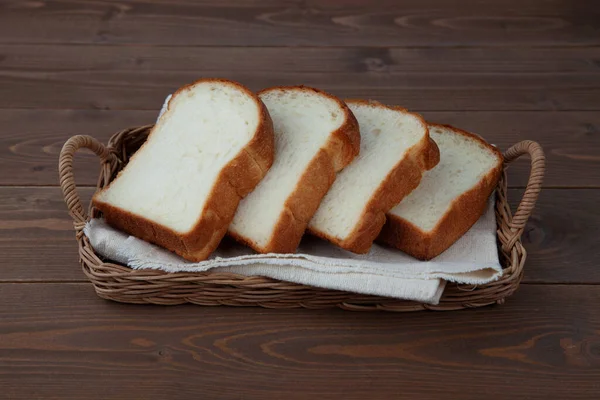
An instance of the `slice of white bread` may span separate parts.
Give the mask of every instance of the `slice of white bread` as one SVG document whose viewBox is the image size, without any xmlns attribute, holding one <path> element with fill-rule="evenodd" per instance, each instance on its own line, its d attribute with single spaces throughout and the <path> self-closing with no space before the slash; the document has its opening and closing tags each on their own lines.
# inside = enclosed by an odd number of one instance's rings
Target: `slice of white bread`
<svg viewBox="0 0 600 400">
<path fill-rule="evenodd" d="M 166 112 L 160 117 L 143 146 L 134 154 L 128 164 L 108 187 L 95 194 L 93 203 L 103 214 L 109 224 L 139 238 L 159 245 L 193 261 L 203 261 L 215 249 L 226 232 L 241 199 L 249 193 L 264 176 L 272 164 L 274 153 L 274 136 L 272 122 L 266 108 L 256 95 L 240 84 L 228 80 L 204 79 L 179 89 L 170 99 Z"/>
<path fill-rule="evenodd" d="M 496 187 L 502 171 L 503 157 L 499 151 L 478 136 L 449 126 L 429 124 L 430 136 L 438 145 L 440 152 L 440 163 L 424 175 L 419 187 L 406 197 L 387 214 L 387 221 L 378 239 L 419 259 L 428 260 L 442 253 L 464 234 L 478 220 L 485 210 L 489 196 Z"/>
<path fill-rule="evenodd" d="M 398 107 L 389 107 L 374 101 L 352 100 L 346 102 L 359 122 L 361 134 L 361 144 L 360 153 L 352 163 L 339 173 L 334 183 L 322 202 L 308 226 L 309 232 L 325 239 L 345 249 L 358 253 L 367 253 L 385 222 L 385 214 L 405 196 L 418 186 L 423 172 L 434 167 L 440 158 L 437 147 L 429 137 L 427 124 L 420 116 Z"/>
<path fill-rule="evenodd" d="M 306 229 L 308 223 L 340 170 L 353 160 L 360 150 L 360 138 L 358 122 L 345 103 L 326 93 L 316 89 L 300 86 L 287 87 L 274 87 L 260 91 L 259 96 L 266 106 L 273 120 L 275 135 L 275 161 L 266 176 L 248 196 L 242 200 L 229 228 L 229 235 L 260 253 L 291 253 L 295 251 Z"/>
</svg>

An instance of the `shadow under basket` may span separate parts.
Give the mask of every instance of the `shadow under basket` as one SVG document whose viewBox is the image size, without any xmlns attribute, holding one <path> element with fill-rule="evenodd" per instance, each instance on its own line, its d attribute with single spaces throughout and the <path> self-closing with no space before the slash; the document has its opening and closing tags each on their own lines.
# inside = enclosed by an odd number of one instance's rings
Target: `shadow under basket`
<svg viewBox="0 0 600 400">
<path fill-rule="evenodd" d="M 544 152 L 537 143 L 530 141 L 520 142 L 506 151 L 504 169 L 496 191 L 496 213 L 498 246 L 503 272 L 499 280 L 485 285 L 474 286 L 448 283 L 439 304 L 435 305 L 312 287 L 258 276 L 252 277 L 229 273 L 213 272 L 193 272 L 170 273 L 154 270 L 134 270 L 126 266 L 107 261 L 95 253 L 83 231 L 84 226 L 90 218 L 82 205 L 76 190 L 73 172 L 73 157 L 79 148 L 88 148 L 101 158 L 101 168 L 97 188 L 104 188 L 126 164 L 131 156 L 145 141 L 152 125 L 124 130 L 115 134 L 106 146 L 90 136 L 75 135 L 66 142 L 61 152 L 59 162 L 60 183 L 68 208 L 73 219 L 80 260 L 84 272 L 93 284 L 98 297 L 125 303 L 172 305 L 190 303 L 201 305 L 258 306 L 270 308 L 296 308 L 301 307 L 315 309 L 335 307 L 357 311 L 383 310 L 387 311 L 454 310 L 484 306 L 496 303 L 500 304 L 517 289 L 522 278 L 526 252 L 521 241 L 521 236 L 540 192 L 545 168 Z M 511 212 L 507 198 L 507 165 L 525 153 L 531 156 L 531 172 L 523 198 L 515 214 Z M 91 207 L 88 213 L 96 218 L 99 212 Z"/>
</svg>

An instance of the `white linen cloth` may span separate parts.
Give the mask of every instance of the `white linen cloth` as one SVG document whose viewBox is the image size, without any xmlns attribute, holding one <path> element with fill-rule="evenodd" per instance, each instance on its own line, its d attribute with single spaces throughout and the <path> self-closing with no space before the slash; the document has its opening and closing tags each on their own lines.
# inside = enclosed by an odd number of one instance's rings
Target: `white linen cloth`
<svg viewBox="0 0 600 400">
<path fill-rule="evenodd" d="M 473 284 L 484 284 L 498 279 L 501 273 L 496 243 L 496 225 L 493 201 L 489 201 L 487 211 L 468 232 L 446 251 L 431 261 L 419 261 L 395 249 L 375 243 L 368 254 L 360 255 L 344 250 L 317 238 L 306 235 L 296 254 L 255 254 L 251 249 L 226 239 L 208 260 L 197 263 L 190 262 L 166 250 L 114 229 L 100 219 L 92 219 L 85 227 L 84 231 L 95 251 L 106 258 L 116 261 L 135 269 L 156 269 L 169 272 L 196 271 L 230 272 L 248 276 L 261 276 L 324 288 L 413 300 L 433 304 L 438 304 L 446 281 Z"/>
</svg>

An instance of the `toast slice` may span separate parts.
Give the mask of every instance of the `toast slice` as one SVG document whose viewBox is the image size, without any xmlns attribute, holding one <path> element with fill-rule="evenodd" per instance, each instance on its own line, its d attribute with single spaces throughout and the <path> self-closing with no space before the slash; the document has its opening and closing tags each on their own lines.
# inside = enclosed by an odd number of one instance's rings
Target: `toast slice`
<svg viewBox="0 0 600 400">
<path fill-rule="evenodd" d="M 359 152 L 360 140 L 358 122 L 344 102 L 322 91 L 302 86 L 268 88 L 260 92 L 259 96 L 266 106 L 273 120 L 275 135 L 275 161 L 266 176 L 246 198 L 242 200 L 229 228 L 229 235 L 260 253 L 290 253 L 295 252 L 310 219 L 333 182 L 337 172 L 350 163 Z"/>
<path fill-rule="evenodd" d="M 429 128 L 432 139 L 436 142 L 440 150 L 441 158 L 437 166 L 425 174 L 418 188 L 387 213 L 387 221 L 378 240 L 395 247 L 418 259 L 429 260 L 442 253 L 471 228 L 484 212 L 490 195 L 496 187 L 502 171 L 503 157 L 499 151 L 476 135 L 445 125 L 430 124 Z"/>
<path fill-rule="evenodd" d="M 256 95 L 240 84 L 228 80 L 204 79 L 179 89 L 170 99 L 166 112 L 160 117 L 143 146 L 134 154 L 128 164 L 108 187 L 94 195 L 93 204 L 101 211 L 109 224 L 130 234 L 168 249 L 191 261 L 200 261 L 206 259 L 224 236 L 241 199 L 249 193 L 263 177 L 273 162 L 274 150 L 274 136 L 272 122 L 265 106 Z"/>
<path fill-rule="evenodd" d="M 429 137 L 427 124 L 420 116 L 398 107 L 389 107 L 374 101 L 353 100 L 346 103 L 359 121 L 361 136 L 361 146 L 360 153 L 350 165 L 340 172 L 331 188 L 324 198 L 308 226 L 309 232 L 355 253 L 367 253 L 385 223 L 385 213 L 397 204 L 419 184 L 423 172 L 434 167 L 439 160 L 439 153 L 436 145 Z"/>
</svg>

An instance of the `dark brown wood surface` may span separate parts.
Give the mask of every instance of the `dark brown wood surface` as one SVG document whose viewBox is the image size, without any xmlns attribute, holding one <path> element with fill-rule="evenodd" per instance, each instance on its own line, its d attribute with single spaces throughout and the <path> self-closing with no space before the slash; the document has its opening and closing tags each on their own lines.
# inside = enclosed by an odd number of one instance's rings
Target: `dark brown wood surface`
<svg viewBox="0 0 600 400">
<path fill-rule="evenodd" d="M 182 399 L 186 398 L 253 399 L 269 398 L 280 399 L 332 398 L 355 399 L 471 399 L 492 398 L 515 399 L 595 399 L 599 389 L 598 373 L 600 369 L 600 313 L 587 305 L 600 303 L 600 287 L 585 285 L 558 285 L 549 290 L 546 285 L 524 285 L 511 301 L 502 306 L 456 312 L 435 312 L 392 314 L 309 310 L 274 310 L 187 306 L 171 307 L 126 305 L 107 302 L 90 295 L 93 290 L 89 284 L 47 284 L 4 284 L 0 311 L 3 316 L 2 328 L 0 384 L 8 398 Z M 12 307 L 25 302 L 27 307 Z"/>
<path fill-rule="evenodd" d="M 156 109 L 167 94 L 200 76 L 219 76 L 243 82 L 254 90 L 277 85 L 304 84 L 319 87 L 341 97 L 367 97 L 421 111 L 438 110 L 464 111 L 469 110 L 600 110 L 600 47 L 589 53 L 578 48 L 560 49 L 555 56 L 547 49 L 494 48 L 492 60 L 481 56 L 487 52 L 480 48 L 475 49 L 335 48 L 217 48 L 196 47 L 176 48 L 168 47 L 52 45 L 0 46 L 0 108 L 134 109 Z M 35 91 L 35 98 L 28 94 Z"/>
<path fill-rule="evenodd" d="M 474 45 L 495 46 L 590 46 L 600 44 L 599 11 L 593 0 L 515 0 L 493 1 L 463 0 L 457 6 L 445 0 L 303 0 L 236 0 L 225 2 L 218 0 L 138 0 L 123 2 L 104 0 L 95 1 L 69 0 L 35 1 L 3 0 L 0 16 L 0 41 L 6 43 L 148 44 L 172 46 L 191 45 L 221 46 L 225 45 L 254 46 L 423 46 L 437 47 Z"/>
<path fill-rule="evenodd" d="M 592 0 L 485 1 L 394 0 L 233 0 L 30 1 L 0 0 L 0 398 L 15 399 L 214 399 L 317 398 L 374 399 L 406 398 L 411 399 L 599 399 L 600 389 L 600 7 Z M 71 221 L 58 186 L 57 157 L 64 140 L 75 134 L 89 134 L 103 141 L 120 128 L 152 123 L 165 96 L 183 84 L 203 76 L 219 76 L 239 80 L 254 89 L 283 84 L 312 84 L 343 97 L 367 97 L 408 107 L 432 121 L 452 124 L 478 133 L 504 150 L 522 138 L 541 142 L 547 154 L 547 176 L 539 202 L 523 236 L 528 255 L 522 286 L 504 305 L 457 312 L 383 313 L 186 306 L 168 307 L 123 305 L 98 299 L 79 268 Z M 90 200 L 99 162 L 83 151 L 76 159 L 75 170 L 83 200 Z M 527 181 L 529 160 L 521 160 L 509 169 L 510 203 L 516 207 Z"/>
</svg>

